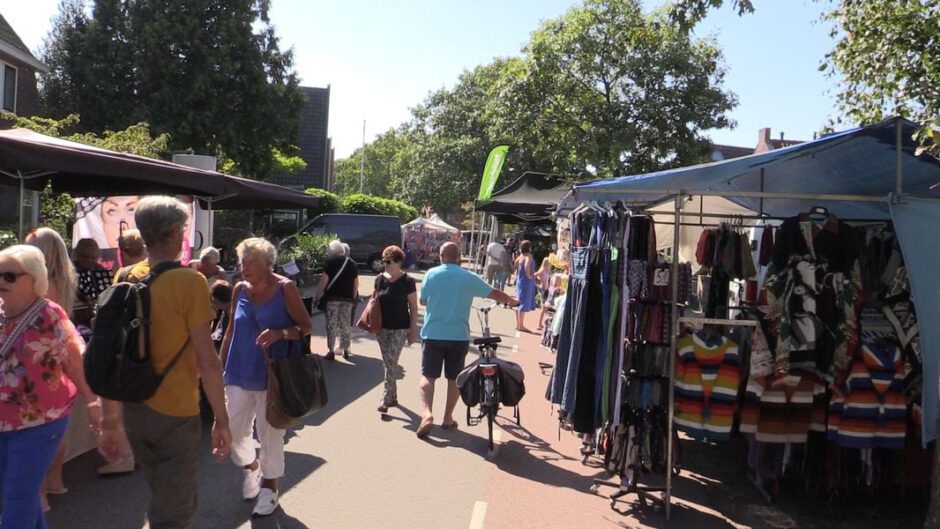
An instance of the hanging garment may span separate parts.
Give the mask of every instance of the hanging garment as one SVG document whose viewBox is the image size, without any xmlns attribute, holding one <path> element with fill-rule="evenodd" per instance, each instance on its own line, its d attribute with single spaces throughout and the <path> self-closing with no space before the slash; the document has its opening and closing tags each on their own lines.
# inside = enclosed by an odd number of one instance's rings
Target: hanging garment
<svg viewBox="0 0 940 529">
<path fill-rule="evenodd" d="M 760 266 L 767 266 L 771 261 L 774 249 L 774 237 L 773 228 L 770 226 L 764 226 L 761 237 L 758 262 Z"/>
<path fill-rule="evenodd" d="M 851 371 L 841 393 L 834 393 L 830 402 L 829 437 L 843 447 L 858 448 L 881 448 L 904 449 L 907 413 L 907 399 L 904 393 L 903 374 L 903 357 L 899 345 L 886 340 L 864 340 L 858 357 L 852 362 Z"/>
<path fill-rule="evenodd" d="M 677 344 L 677 355 L 675 379 L 675 423 L 678 428 L 696 439 L 725 440 L 729 438 L 734 416 L 734 410 L 740 377 L 740 364 L 737 344 L 724 336 L 717 336 L 712 340 L 699 333 L 681 337 Z"/>
<path fill-rule="evenodd" d="M 799 373 L 801 374 L 771 375 L 761 378 L 752 378 L 749 382 L 741 410 L 740 432 L 754 435 L 757 441 L 768 443 L 805 443 L 812 424 L 816 425 L 814 429 L 823 429 L 824 417 L 820 419 L 818 411 L 823 402 L 816 397 L 825 394 L 825 385 L 815 373 Z"/>
</svg>

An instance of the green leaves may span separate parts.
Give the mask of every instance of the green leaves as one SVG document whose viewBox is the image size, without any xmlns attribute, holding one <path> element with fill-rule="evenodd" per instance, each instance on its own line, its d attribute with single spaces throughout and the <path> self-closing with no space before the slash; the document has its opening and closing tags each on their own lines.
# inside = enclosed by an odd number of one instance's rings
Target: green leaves
<svg viewBox="0 0 940 529">
<path fill-rule="evenodd" d="M 84 0 L 65 0 L 42 49 L 42 59 L 52 70 L 42 76 L 44 113 L 61 118 L 74 111 L 83 116 L 80 130 L 97 133 L 124 128 L 145 120 L 157 134 L 170 133 L 169 149 L 231 158 L 245 177 L 262 178 L 285 163 L 296 168 L 296 161 L 278 154 L 289 152 L 297 133 L 299 110 L 303 103 L 293 65 L 292 51 L 280 51 L 278 40 L 267 19 L 267 0 L 166 0 L 159 2 L 128 2 L 121 0 L 94 0 L 91 18 L 86 15 Z"/>
</svg>

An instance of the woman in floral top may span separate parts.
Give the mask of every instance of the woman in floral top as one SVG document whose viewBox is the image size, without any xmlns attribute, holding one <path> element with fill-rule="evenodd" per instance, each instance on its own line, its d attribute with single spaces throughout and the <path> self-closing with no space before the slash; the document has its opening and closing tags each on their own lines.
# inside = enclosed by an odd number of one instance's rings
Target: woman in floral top
<svg viewBox="0 0 940 529">
<path fill-rule="evenodd" d="M 33 246 L 17 245 L 0 251 L 0 399 L 0 467 L 2 483 L 17 485 L 3 487 L 0 527 L 46 528 L 39 500 L 40 486 L 66 429 L 70 407 L 78 390 L 89 403 L 90 428 L 99 429 L 101 421 L 100 403 L 85 382 L 82 359 L 83 341 L 63 309 L 55 303 L 42 298 L 48 291 L 47 272 L 42 252 Z"/>
</svg>

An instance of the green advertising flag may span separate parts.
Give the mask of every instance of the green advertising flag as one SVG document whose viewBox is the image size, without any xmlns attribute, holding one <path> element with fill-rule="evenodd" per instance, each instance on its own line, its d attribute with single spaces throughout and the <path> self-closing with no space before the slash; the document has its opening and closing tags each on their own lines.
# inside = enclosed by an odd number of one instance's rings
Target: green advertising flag
<svg viewBox="0 0 940 529">
<path fill-rule="evenodd" d="M 477 201 L 489 200 L 491 196 L 500 173 L 508 151 L 509 145 L 501 145 L 492 149 L 487 159 L 484 169 Z"/>
</svg>

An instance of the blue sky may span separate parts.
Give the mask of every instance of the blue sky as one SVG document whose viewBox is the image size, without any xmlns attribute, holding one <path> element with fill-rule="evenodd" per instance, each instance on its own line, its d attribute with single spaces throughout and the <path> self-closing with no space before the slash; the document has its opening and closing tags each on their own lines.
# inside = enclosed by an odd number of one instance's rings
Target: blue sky
<svg viewBox="0 0 940 529">
<path fill-rule="evenodd" d="M 366 141 L 409 118 L 409 109 L 422 101 L 429 91 L 453 85 L 461 72 L 499 57 L 516 55 L 542 20 L 559 16 L 578 3 L 570 0 L 386 0 L 272 0 L 271 18 L 284 47 L 294 46 L 296 68 L 306 86 L 331 86 L 330 130 L 338 159 L 347 156 L 362 143 L 362 120 L 366 120 Z M 836 112 L 833 81 L 817 70 L 820 63 L 832 46 L 827 27 L 817 21 L 827 3 L 804 0 L 757 0 L 757 13 L 739 18 L 728 6 L 714 13 L 695 31 L 700 35 L 716 34 L 729 71 L 724 85 L 739 96 L 739 106 L 730 114 L 739 124 L 735 130 L 710 131 L 713 142 L 754 147 L 758 129 L 771 126 L 775 138 L 783 131 L 788 139 L 810 139 Z M 0 11 L 31 49 L 38 49 L 60 0 L 0 0 Z M 649 9 L 662 5 L 661 0 L 644 0 Z"/>
</svg>

